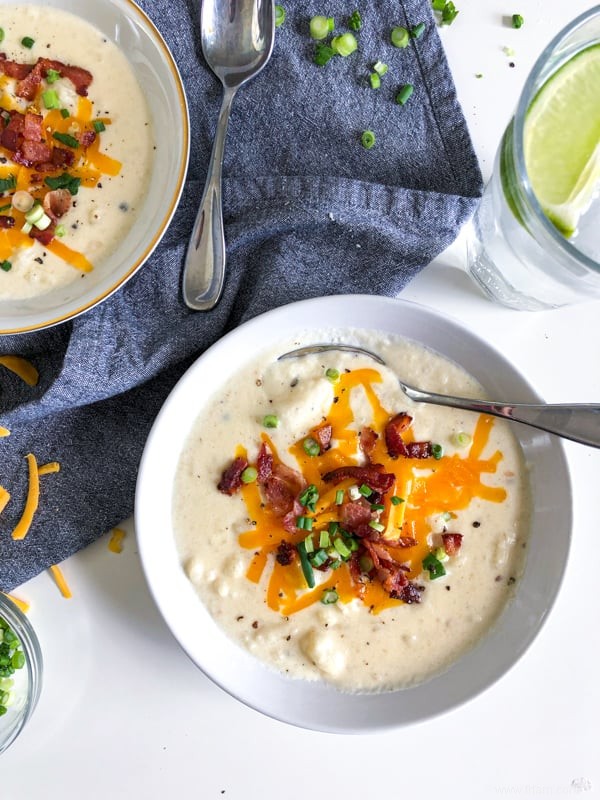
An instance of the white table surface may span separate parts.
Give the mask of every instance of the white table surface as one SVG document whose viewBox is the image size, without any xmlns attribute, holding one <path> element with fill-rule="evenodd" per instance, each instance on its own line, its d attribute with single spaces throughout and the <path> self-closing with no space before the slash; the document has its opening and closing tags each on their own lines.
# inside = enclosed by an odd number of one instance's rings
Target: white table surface
<svg viewBox="0 0 600 800">
<path fill-rule="evenodd" d="M 226 798 L 304 800 L 309 791 L 315 798 L 418 797 L 474 798 L 564 796 L 600 797 L 600 635 L 599 500 L 600 452 L 567 442 L 565 446 L 573 479 L 575 518 L 570 563 L 559 598 L 542 632 L 520 662 L 496 685 L 466 706 L 416 727 L 380 734 L 341 737 L 305 731 L 271 720 L 240 704 L 210 682 L 184 655 L 159 616 L 143 580 L 131 521 L 125 524 L 128 533 L 121 556 L 108 551 L 106 536 L 62 565 L 73 592 L 73 600 L 63 599 L 48 574 L 39 575 L 14 593 L 31 601 L 30 618 L 38 633 L 45 657 L 44 687 L 36 713 L 19 739 L 2 757 L 0 800 L 104 800 L 108 798 Z M 596 302 L 543 313 L 518 313 L 492 304 L 480 295 L 463 271 L 464 247 L 460 240 L 410 284 L 401 295 L 453 315 L 503 352 L 548 401 L 600 401 L 600 304 Z M 485 178 L 489 175 L 498 138 L 515 105 L 522 82 L 540 49 L 568 20 L 588 8 L 588 0 L 520 0 L 517 5 L 496 0 L 456 0 L 461 13 L 453 25 L 441 33 Z M 515 11 L 525 16 L 524 28 L 513 31 L 504 19 Z M 510 59 L 502 50 L 506 45 L 516 50 Z"/>
</svg>

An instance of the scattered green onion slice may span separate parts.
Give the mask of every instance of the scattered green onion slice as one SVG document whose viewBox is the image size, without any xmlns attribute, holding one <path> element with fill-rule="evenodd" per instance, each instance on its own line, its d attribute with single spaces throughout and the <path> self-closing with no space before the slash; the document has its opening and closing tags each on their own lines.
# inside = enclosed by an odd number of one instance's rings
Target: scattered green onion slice
<svg viewBox="0 0 600 800">
<path fill-rule="evenodd" d="M 342 557 L 342 558 L 346 559 L 350 557 L 352 551 L 348 548 L 341 538 L 336 538 L 333 543 L 335 549 Z"/>
<path fill-rule="evenodd" d="M 311 564 L 316 567 L 321 567 L 327 561 L 328 557 L 327 553 L 324 549 L 320 549 L 313 554 L 309 556 Z"/>
<path fill-rule="evenodd" d="M 425 30 L 426 26 L 424 22 L 420 22 L 415 26 L 411 28 L 410 33 L 410 37 L 417 39 L 422 35 Z"/>
<path fill-rule="evenodd" d="M 262 425 L 266 428 L 274 429 L 278 427 L 280 423 L 279 418 L 273 414 L 269 414 L 264 416 Z"/>
<path fill-rule="evenodd" d="M 442 445 L 438 444 L 432 444 L 431 451 L 432 451 L 432 455 L 434 459 L 439 460 L 442 458 L 443 454 L 443 449 Z"/>
<path fill-rule="evenodd" d="M 35 41 L 33 38 L 26 36 L 21 41 L 22 46 L 26 47 L 27 49 L 31 49 L 35 43 Z"/>
<path fill-rule="evenodd" d="M 381 81 L 380 76 L 376 73 L 375 72 L 370 74 L 369 78 L 370 84 L 372 89 L 379 89 L 381 85 Z"/>
<path fill-rule="evenodd" d="M 300 494 L 299 499 L 300 504 L 304 506 L 310 510 L 314 512 L 316 508 L 316 503 L 319 499 L 319 495 L 317 487 L 313 484 L 311 484 Z"/>
<path fill-rule="evenodd" d="M 72 176 L 68 173 L 64 172 L 60 176 L 44 178 L 47 186 L 52 189 L 65 188 L 69 191 L 72 196 L 77 194 L 81 182 L 81 178 Z"/>
<path fill-rule="evenodd" d="M 37 203 L 25 214 L 25 218 L 26 222 L 30 224 L 35 225 L 39 222 L 44 215 L 44 211 L 41 204 Z"/>
<path fill-rule="evenodd" d="M 373 490 L 368 486 L 366 484 L 362 484 L 359 488 L 358 490 L 359 492 L 362 496 L 367 498 L 373 494 Z"/>
<path fill-rule="evenodd" d="M 422 565 L 423 569 L 428 571 L 430 579 L 434 580 L 446 574 L 446 571 L 443 565 L 433 553 L 429 553 L 422 561 Z"/>
<path fill-rule="evenodd" d="M 348 26 L 351 30 L 358 31 L 362 28 L 362 19 L 359 11 L 355 10 L 350 16 L 348 20 Z"/>
<path fill-rule="evenodd" d="M 321 598 L 321 602 L 326 605 L 335 603 L 338 601 L 339 597 L 336 591 L 332 589 L 325 589 Z"/>
<path fill-rule="evenodd" d="M 413 94 L 414 88 L 412 84 L 405 84 L 399 91 L 396 96 L 395 100 L 397 104 L 404 106 L 411 96 Z"/>
<path fill-rule="evenodd" d="M 243 483 L 247 484 L 255 482 L 258 476 L 257 469 L 251 466 L 247 466 L 242 472 L 240 478 Z M 64 234 L 64 225 L 63 227 L 63 236 Z"/>
<path fill-rule="evenodd" d="M 338 382 L 340 378 L 340 373 L 338 369 L 332 368 L 328 368 L 325 373 L 325 377 L 331 382 L 334 383 Z"/>
<path fill-rule="evenodd" d="M 304 539 L 304 544 L 307 554 L 314 552 L 314 545 L 313 540 L 311 534 Z"/>
<path fill-rule="evenodd" d="M 388 65 L 378 60 L 373 66 L 373 70 L 380 76 L 385 75 L 388 71 Z"/>
<path fill-rule="evenodd" d="M 61 76 L 60 72 L 51 68 L 46 71 L 46 80 L 48 84 L 52 84 L 56 82 Z"/>
<path fill-rule="evenodd" d="M 452 439 L 453 443 L 458 447 L 464 448 L 470 444 L 473 438 L 467 433 L 461 431 L 453 434 Z"/>
<path fill-rule="evenodd" d="M 302 515 L 296 518 L 296 527 L 300 529 L 311 531 L 313 526 L 313 518 Z"/>
<path fill-rule="evenodd" d="M 459 13 L 454 4 L 451 0 L 449 0 L 446 2 L 442 11 L 442 24 L 451 24 Z"/>
<path fill-rule="evenodd" d="M 92 124 L 93 128 L 96 133 L 100 133 L 105 131 L 106 130 L 106 126 L 102 120 L 94 120 Z"/>
<path fill-rule="evenodd" d="M 36 222 L 34 224 L 37 229 L 42 231 L 47 229 L 51 225 L 52 221 L 50 217 L 44 213 L 43 213 L 40 219 Z"/>
<path fill-rule="evenodd" d="M 400 505 L 401 503 L 405 502 L 403 498 L 399 497 L 400 496 L 392 495 L 390 499 L 391 503 L 395 506 Z"/>
<path fill-rule="evenodd" d="M 315 584 L 314 572 L 312 566 L 309 561 L 304 541 L 297 544 L 297 549 L 300 559 L 301 568 L 306 582 L 309 588 L 314 588 Z"/>
<path fill-rule="evenodd" d="M 42 97 L 44 104 L 47 109 L 56 109 L 60 107 L 60 101 L 56 90 L 52 89 L 48 89 L 42 93 Z"/>
<path fill-rule="evenodd" d="M 25 222 L 21 229 L 23 233 L 27 234 L 32 230 L 33 226 L 31 223 L 29 223 Z"/>
<path fill-rule="evenodd" d="M 392 29 L 390 35 L 390 39 L 392 44 L 396 47 L 400 48 L 404 48 L 408 45 L 409 41 L 409 34 L 408 30 L 401 26 L 397 26 Z"/>
<path fill-rule="evenodd" d="M 315 64 L 318 66 L 324 66 L 336 55 L 336 51 L 330 46 L 326 44 L 320 43 L 316 45 L 314 57 L 313 59 Z"/>
<path fill-rule="evenodd" d="M 52 135 L 56 140 L 65 145 L 72 148 L 79 148 L 79 143 L 77 139 L 69 134 L 54 131 Z"/>
<path fill-rule="evenodd" d="M 372 559 L 368 556 L 365 555 L 360 557 L 359 562 L 362 572 L 369 573 L 373 569 L 374 565 Z"/>
<path fill-rule="evenodd" d="M 330 31 L 329 19 L 327 17 L 320 15 L 316 15 L 311 18 L 309 25 L 309 32 L 312 39 L 317 40 L 323 40 L 329 35 Z"/>
<path fill-rule="evenodd" d="M 304 451 L 308 455 L 312 457 L 320 455 L 320 447 L 318 443 L 313 437 L 308 437 L 304 439 L 302 446 Z"/>
<path fill-rule="evenodd" d="M 371 510 L 374 511 L 383 511 L 385 508 L 386 507 L 382 504 L 372 504 L 371 506 Z"/>
<path fill-rule="evenodd" d="M 10 271 L 12 267 L 12 263 L 11 262 L 7 260 L 3 260 L 0 264 L 0 269 L 1 269 L 6 272 Z"/>
<path fill-rule="evenodd" d="M 432 6 L 435 11 L 439 11 L 439 12 L 443 11 L 444 7 L 446 4 L 447 0 L 432 0 Z"/>
<path fill-rule="evenodd" d="M 4 29 L 0 28 L 0 42 L 4 41 L 5 35 Z"/>
<path fill-rule="evenodd" d="M 331 44 L 332 49 L 339 55 L 343 57 L 347 57 L 357 50 L 358 44 L 355 36 L 350 33 L 345 33 L 332 39 Z"/>
<path fill-rule="evenodd" d="M 328 531 L 324 530 L 320 532 L 319 539 L 319 544 L 320 548 L 328 548 L 331 544 L 330 537 Z"/>
<path fill-rule="evenodd" d="M 357 485 L 353 485 L 347 488 L 348 494 L 351 501 L 359 500 L 362 496 Z"/>
<path fill-rule="evenodd" d="M 62 108 L 60 111 L 61 115 L 64 119 L 68 118 L 70 116 L 70 112 L 66 108 Z"/>
<path fill-rule="evenodd" d="M 340 526 L 338 522 L 336 521 L 331 521 L 328 526 L 328 532 L 330 536 L 334 536 L 338 531 Z"/>
<path fill-rule="evenodd" d="M 62 224 L 60 224 L 56 226 L 55 231 L 55 236 L 59 238 L 65 237 L 66 233 L 66 227 Z"/>
<path fill-rule="evenodd" d="M 342 505 L 344 500 L 344 490 L 340 489 L 336 491 L 335 502 L 336 505 Z"/>
<path fill-rule="evenodd" d="M 376 138 L 375 140 L 375 135 L 371 130 L 367 130 L 362 133 L 361 138 L 361 142 L 362 146 L 366 149 L 371 149 L 375 144 Z"/>
<path fill-rule="evenodd" d="M 275 7 L 275 26 L 280 27 L 284 22 L 286 18 L 286 12 L 283 6 L 276 4 Z"/>
<path fill-rule="evenodd" d="M 5 211 L 10 210 L 13 208 L 13 204 L 11 203 L 8 204 L 0 207 L 0 212 L 4 212 Z"/>
<path fill-rule="evenodd" d="M 374 520 L 371 520 L 368 524 L 369 527 L 379 532 L 383 532 L 385 529 L 385 525 Z"/>
<path fill-rule="evenodd" d="M 7 178 L 0 178 L 0 192 L 12 191 L 12 190 L 16 189 L 16 178 L 14 174 L 10 174 Z"/>
<path fill-rule="evenodd" d="M 434 552 L 435 557 L 441 562 L 445 562 L 450 558 L 443 547 L 438 547 Z"/>
<path fill-rule="evenodd" d="M 521 28 L 524 23 L 524 19 L 522 15 L 518 14 L 513 14 L 512 17 L 512 24 L 513 28 L 517 28 L 515 29 Z"/>
</svg>

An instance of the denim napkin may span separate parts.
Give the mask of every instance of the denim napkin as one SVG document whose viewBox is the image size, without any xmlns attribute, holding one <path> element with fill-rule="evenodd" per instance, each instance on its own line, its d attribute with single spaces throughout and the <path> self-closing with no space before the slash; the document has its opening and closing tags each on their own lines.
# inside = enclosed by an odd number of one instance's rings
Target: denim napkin
<svg viewBox="0 0 600 800">
<path fill-rule="evenodd" d="M 210 313 L 190 313 L 181 300 L 181 275 L 184 253 L 202 190 L 221 97 L 220 85 L 202 60 L 198 30 L 199 0 L 141 0 L 141 5 L 162 32 L 179 65 L 189 99 L 192 135 L 191 161 L 183 199 L 163 242 L 149 261 L 117 294 L 76 320 L 45 331 L 1 338 L 0 351 L 28 357 L 40 370 L 40 384 L 32 390 L 4 369 L 0 375 L 0 424 L 12 430 L 1 442 L 0 482 L 13 496 L 0 518 L 0 589 L 8 590 L 88 544 L 132 513 L 136 472 L 149 427 L 169 391 L 194 358 L 227 331 L 267 309 L 306 297 L 346 292 L 396 295 L 419 270 L 451 243 L 473 210 L 481 190 L 481 178 L 428 0 L 335 0 L 285 3 L 288 18 L 277 31 L 273 56 L 267 67 L 235 96 L 224 162 L 224 211 L 228 257 L 226 285 L 221 303 Z M 308 37 L 308 20 L 317 12 L 333 16 L 341 30 L 355 7 L 363 15 L 358 51 L 348 58 L 337 57 L 322 68 L 311 62 L 315 44 Z M 27 538 L 17 543 L 9 537 L 26 501 L 28 452 L 34 452 L 39 462 L 60 461 L 61 472 L 42 478 L 39 509 Z M 394 24 L 410 28 L 424 21 L 426 30 L 403 50 L 390 46 L 389 33 Z M 369 86 L 367 75 L 377 60 L 390 66 L 377 91 Z M 393 103 L 396 91 L 408 82 L 415 90 L 405 107 Z M 360 146 L 360 133 L 367 128 L 376 133 L 376 145 L 369 151 Z M 168 135 L 169 120 L 156 121 L 156 135 Z M 459 20 L 447 34 L 461 37 Z"/>
</svg>

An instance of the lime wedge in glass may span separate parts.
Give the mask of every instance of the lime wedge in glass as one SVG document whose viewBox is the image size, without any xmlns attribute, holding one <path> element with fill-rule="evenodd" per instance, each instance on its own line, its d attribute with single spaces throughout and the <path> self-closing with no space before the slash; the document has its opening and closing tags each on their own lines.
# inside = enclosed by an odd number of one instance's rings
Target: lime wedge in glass
<svg viewBox="0 0 600 800">
<path fill-rule="evenodd" d="M 524 138 L 525 162 L 533 190 L 545 214 L 564 235 L 571 236 L 576 231 L 579 219 L 590 205 L 600 184 L 600 45 L 594 45 L 579 52 L 558 69 L 541 88 L 530 106 L 525 123 Z"/>
</svg>

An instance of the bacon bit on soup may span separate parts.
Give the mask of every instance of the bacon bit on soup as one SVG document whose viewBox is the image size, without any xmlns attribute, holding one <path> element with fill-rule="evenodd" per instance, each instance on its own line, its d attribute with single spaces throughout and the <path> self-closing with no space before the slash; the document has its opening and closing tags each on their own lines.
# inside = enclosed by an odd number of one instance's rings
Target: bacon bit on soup
<svg viewBox="0 0 600 800">
<path fill-rule="evenodd" d="M 443 547 L 447 555 L 452 556 L 456 555 L 460 549 L 462 543 L 463 535 L 458 533 L 444 533 L 442 535 Z"/>
<path fill-rule="evenodd" d="M 65 189 L 56 189 L 46 193 L 42 203 L 44 210 L 49 217 L 55 222 L 67 212 L 71 206 L 72 197 L 69 191 Z"/>
<path fill-rule="evenodd" d="M 267 582 L 266 604 L 286 617 L 322 599 L 326 592 L 342 604 L 358 598 L 373 614 L 400 603 L 419 604 L 424 589 L 419 580 L 423 575 L 432 580 L 432 530 L 430 520 L 441 514 L 465 510 L 476 496 L 490 502 L 503 502 L 507 491 L 482 483 L 481 476 L 495 472 L 502 455 L 499 451 L 485 460 L 481 459 L 494 419 L 481 415 L 473 431 L 471 447 L 449 456 L 434 454 L 431 442 L 413 442 L 409 414 L 390 414 L 381 404 L 372 386 L 382 380 L 376 369 L 361 369 L 340 373 L 336 395 L 324 420 L 287 448 L 299 467 L 295 469 L 283 462 L 265 431 L 261 434 L 255 466 L 258 480 L 243 485 L 240 476 L 247 463 L 242 445 L 218 485 L 219 490 L 232 495 L 239 488 L 253 527 L 239 536 L 240 545 L 255 552 L 246 577 L 258 584 L 265 569 L 272 569 Z M 373 409 L 373 422 L 357 431 L 350 426 L 354 418 L 350 400 L 353 387 L 362 387 Z M 459 552 L 462 534 L 443 534 L 445 553 Z"/>
</svg>

